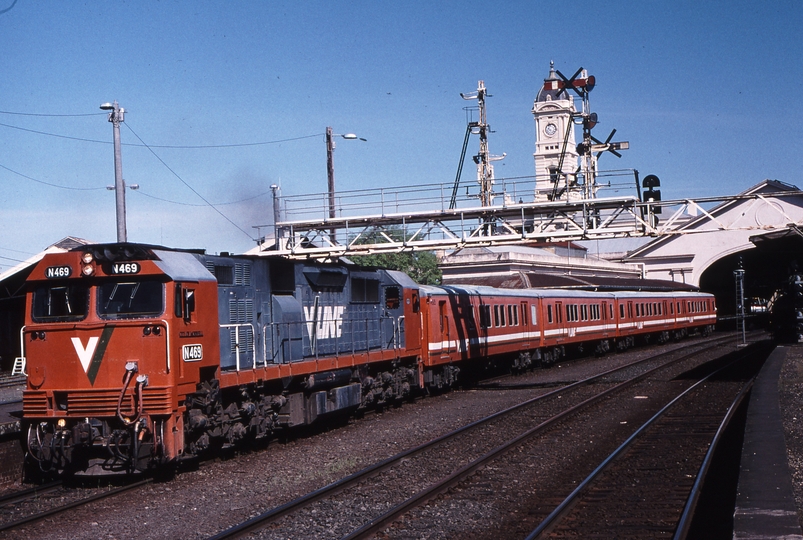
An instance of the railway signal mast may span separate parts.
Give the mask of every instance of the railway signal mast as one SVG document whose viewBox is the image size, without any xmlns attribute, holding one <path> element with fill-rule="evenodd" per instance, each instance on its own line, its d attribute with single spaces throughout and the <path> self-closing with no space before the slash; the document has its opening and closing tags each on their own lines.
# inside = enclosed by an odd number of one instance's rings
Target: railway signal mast
<svg viewBox="0 0 803 540">
<path fill-rule="evenodd" d="M 570 78 L 564 75 L 551 64 L 550 73 L 537 97 L 533 110 L 536 120 L 538 139 L 535 157 L 537 177 L 548 175 L 551 190 L 547 194 L 547 200 L 559 200 L 592 199 L 596 197 L 597 160 L 606 150 L 621 158 L 619 151 L 629 149 L 629 142 L 611 142 L 616 130 L 612 130 L 604 142 L 593 136 L 590 131 L 599 123 L 598 114 L 590 111 L 589 94 L 596 85 L 595 77 L 581 67 Z M 583 125 L 583 140 L 574 148 L 574 124 Z M 581 99 L 581 109 L 577 112 L 570 91 Z M 575 167 L 571 162 L 579 159 L 580 164 Z M 557 142 L 562 134 L 559 154 Z M 543 188 L 536 191 L 543 193 Z"/>
<path fill-rule="evenodd" d="M 502 160 L 507 155 L 495 156 L 491 155 L 488 148 L 488 133 L 491 129 L 487 123 L 487 114 L 485 102 L 485 98 L 490 96 L 485 88 L 484 81 L 479 80 L 477 91 L 464 94 L 460 94 L 464 100 L 478 100 L 479 121 L 469 123 L 469 128 L 472 133 L 478 133 L 480 138 L 480 151 L 473 159 L 477 165 L 477 177 L 480 188 L 479 198 L 483 207 L 493 206 L 493 195 L 494 174 L 492 162 Z M 456 180 L 455 190 L 456 189 L 459 176 Z"/>
</svg>

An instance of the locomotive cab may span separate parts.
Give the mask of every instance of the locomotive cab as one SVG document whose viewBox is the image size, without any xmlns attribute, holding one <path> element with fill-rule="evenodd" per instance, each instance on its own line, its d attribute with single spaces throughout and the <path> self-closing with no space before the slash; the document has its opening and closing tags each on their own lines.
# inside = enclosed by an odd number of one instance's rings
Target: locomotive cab
<svg viewBox="0 0 803 540">
<path fill-rule="evenodd" d="M 26 323 L 20 334 L 29 376 L 22 398 L 29 460 L 43 471 L 109 474 L 139 472 L 177 459 L 183 451 L 183 419 L 177 412 L 189 392 L 195 391 L 200 370 L 215 371 L 219 339 L 216 321 L 217 296 L 215 279 L 192 253 L 131 244 L 95 245 L 80 250 L 48 255 L 35 267 L 28 281 Z"/>
</svg>

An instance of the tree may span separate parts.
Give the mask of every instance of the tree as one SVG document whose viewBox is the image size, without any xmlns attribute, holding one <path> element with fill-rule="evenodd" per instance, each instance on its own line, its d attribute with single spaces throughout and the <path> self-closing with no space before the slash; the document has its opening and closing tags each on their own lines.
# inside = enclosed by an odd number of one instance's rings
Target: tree
<svg viewBox="0 0 803 540">
<path fill-rule="evenodd" d="M 356 264 L 368 266 L 375 266 L 404 272 L 419 284 L 432 285 L 437 285 L 441 283 L 442 274 L 437 264 L 437 258 L 433 252 L 425 251 L 414 252 L 407 251 L 403 252 L 394 252 L 349 256 L 350 260 Z M 393 227 L 381 232 L 377 231 L 361 236 L 357 244 L 383 243 L 387 236 L 398 242 L 405 237 L 409 238 L 399 227 Z"/>
<path fill-rule="evenodd" d="M 354 263 L 367 266 L 375 266 L 404 272 L 419 284 L 432 285 L 437 285 L 441 283 L 442 274 L 437 265 L 437 258 L 433 252 L 423 251 L 421 252 L 405 252 L 372 254 L 370 255 L 348 256 Z"/>
</svg>

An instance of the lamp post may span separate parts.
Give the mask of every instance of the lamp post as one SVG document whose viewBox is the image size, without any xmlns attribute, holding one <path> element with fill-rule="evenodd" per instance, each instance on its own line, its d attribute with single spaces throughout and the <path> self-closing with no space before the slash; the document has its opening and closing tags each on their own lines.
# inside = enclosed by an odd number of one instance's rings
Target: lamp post
<svg viewBox="0 0 803 540">
<path fill-rule="evenodd" d="M 336 217 L 335 202 L 335 183 L 334 176 L 333 153 L 336 147 L 334 137 L 342 137 L 343 139 L 350 140 L 358 139 L 365 142 L 367 140 L 352 133 L 344 134 L 333 134 L 333 127 L 327 127 L 325 137 L 327 152 L 327 167 L 328 189 L 328 200 L 329 218 L 332 219 Z M 335 238 L 335 232 L 332 228 L 331 235 L 332 244 Z"/>
<path fill-rule="evenodd" d="M 124 121 L 124 116 L 125 110 L 119 107 L 117 100 L 112 103 L 105 103 L 100 105 L 101 110 L 110 111 L 107 120 L 113 124 L 114 157 L 115 179 L 116 209 L 117 243 L 127 242 L 125 204 L 125 184 L 122 175 L 121 153 L 120 142 L 120 123 Z"/>
<path fill-rule="evenodd" d="M 745 275 L 745 270 L 742 268 L 741 259 L 738 267 L 733 273 L 735 279 L 736 291 L 737 325 L 737 330 L 741 335 L 741 342 L 736 345 L 742 347 L 747 345 L 746 342 L 745 319 L 746 315 L 745 304 L 745 289 L 744 285 Z"/>
</svg>

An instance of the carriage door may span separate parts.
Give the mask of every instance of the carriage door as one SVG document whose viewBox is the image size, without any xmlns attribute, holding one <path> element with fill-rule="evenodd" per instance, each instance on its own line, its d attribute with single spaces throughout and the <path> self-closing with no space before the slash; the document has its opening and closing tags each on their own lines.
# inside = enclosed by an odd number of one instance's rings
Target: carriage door
<svg viewBox="0 0 803 540">
<path fill-rule="evenodd" d="M 528 302 L 522 301 L 520 305 L 519 323 L 522 329 L 522 349 L 527 349 L 531 347 L 530 342 L 532 335 L 529 324 L 528 317 L 528 313 L 529 307 Z"/>
<path fill-rule="evenodd" d="M 448 315 L 447 304 L 445 300 L 441 300 L 438 304 L 438 310 L 440 337 L 442 344 L 442 354 L 446 354 L 452 352 L 452 346 L 450 338 L 449 319 Z"/>
<path fill-rule="evenodd" d="M 404 315 L 399 322 L 399 327 L 401 338 L 400 347 L 406 347 L 409 342 L 409 348 L 413 349 L 421 346 L 420 298 L 418 290 L 411 291 L 404 288 L 405 305 L 403 311 Z"/>
<path fill-rule="evenodd" d="M 566 336 L 566 327 L 564 323 L 563 302 L 557 301 L 555 304 L 555 322 L 557 326 L 558 331 L 556 334 L 557 337 L 562 338 Z"/>
<path fill-rule="evenodd" d="M 604 301 L 603 301 L 601 305 L 601 316 L 603 328 L 606 338 L 613 326 L 613 321 L 611 320 L 611 316 L 612 312 L 609 308 L 609 303 Z"/>
</svg>

